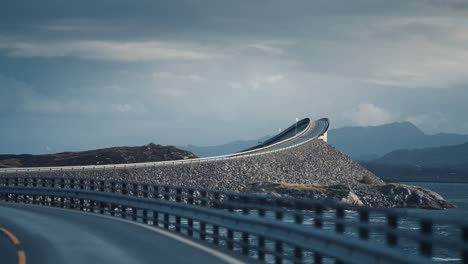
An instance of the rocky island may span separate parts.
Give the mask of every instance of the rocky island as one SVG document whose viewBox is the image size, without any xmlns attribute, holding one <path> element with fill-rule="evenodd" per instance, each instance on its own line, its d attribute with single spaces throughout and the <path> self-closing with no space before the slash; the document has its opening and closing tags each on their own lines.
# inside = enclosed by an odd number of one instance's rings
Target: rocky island
<svg viewBox="0 0 468 264">
<path fill-rule="evenodd" d="M 0 168 L 19 167 L 44 167 L 67 166 L 101 165 L 116 164 L 123 164 L 145 162 L 150 162 L 174 160 L 189 159 L 198 158 L 192 152 L 179 149 L 173 146 L 164 146 L 150 143 L 144 146 L 128 147 L 115 147 L 92 150 L 75 152 L 65 152 L 53 154 L 35 155 L 21 154 L 23 155 L 0 155 Z"/>
<path fill-rule="evenodd" d="M 79 171 L 68 171 L 34 172 L 34 176 L 40 175 L 44 176 L 67 177 L 109 180 L 121 180 L 126 181 L 212 189 L 227 191 L 267 193 L 311 199 L 321 199 L 376 208 L 387 208 L 402 207 L 436 209 L 452 208 L 455 206 L 436 193 L 422 188 L 395 183 L 387 183 L 360 165 L 325 142 L 320 140 L 314 140 L 300 146 L 275 152 L 248 157 L 242 156 L 219 160 L 201 161 L 197 159 L 189 160 L 185 163 L 143 167 L 133 167 L 99 170 L 88 169 Z M 176 157 L 182 159 L 186 157 L 193 157 L 190 152 L 180 152 L 180 154 L 168 156 L 161 154 L 153 157 Z M 162 149 L 156 145 L 148 145 L 142 151 Z M 28 176 L 28 172 L 21 172 L 21 175 Z M 127 159 L 134 163 L 136 159 Z"/>
</svg>

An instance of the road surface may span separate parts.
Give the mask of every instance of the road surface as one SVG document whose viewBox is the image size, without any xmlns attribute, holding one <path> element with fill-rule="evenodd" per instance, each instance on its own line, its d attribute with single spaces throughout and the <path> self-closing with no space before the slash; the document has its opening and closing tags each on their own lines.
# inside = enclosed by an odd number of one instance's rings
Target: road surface
<svg viewBox="0 0 468 264">
<path fill-rule="evenodd" d="M 109 217 L 74 211 L 55 208 L 16 204 L 0 203 L 0 263 L 5 264 L 17 264 L 89 263 L 110 263 L 114 264 L 121 263 L 129 264 L 138 263 L 241 263 L 243 262 L 222 251 L 215 250 L 209 246 L 195 243 L 191 240 L 163 230 L 145 225 Z"/>
</svg>

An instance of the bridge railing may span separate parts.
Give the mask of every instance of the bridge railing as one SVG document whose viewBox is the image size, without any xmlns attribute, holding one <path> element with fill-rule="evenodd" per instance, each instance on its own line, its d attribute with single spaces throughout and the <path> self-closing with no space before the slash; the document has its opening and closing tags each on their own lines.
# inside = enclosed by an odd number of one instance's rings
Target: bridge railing
<svg viewBox="0 0 468 264">
<path fill-rule="evenodd" d="M 348 206 L 340 204 L 262 195 L 235 193 L 183 187 L 102 180 L 48 177 L 0 177 L 0 199 L 5 201 L 34 204 L 80 210 L 123 218 L 165 228 L 198 239 L 268 262 L 320 263 L 332 260 L 338 263 L 427 263 L 436 259 L 440 253 L 464 263 L 468 263 L 468 224 L 464 221 L 418 216 L 393 210 L 381 210 Z M 448 233 L 439 238 L 437 231 L 443 226 Z"/>
</svg>

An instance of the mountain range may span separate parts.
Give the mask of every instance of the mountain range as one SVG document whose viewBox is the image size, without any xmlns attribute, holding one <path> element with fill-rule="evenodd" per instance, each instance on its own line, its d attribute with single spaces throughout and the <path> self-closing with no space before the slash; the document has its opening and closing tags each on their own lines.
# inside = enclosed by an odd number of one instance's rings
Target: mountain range
<svg viewBox="0 0 468 264">
<path fill-rule="evenodd" d="M 409 122 L 398 122 L 379 126 L 359 127 L 347 127 L 330 130 L 328 133 L 328 142 L 342 152 L 356 160 L 367 161 L 377 159 L 390 152 L 401 149 L 413 149 L 453 145 L 462 144 L 468 141 L 468 135 L 453 134 L 447 133 L 441 133 L 433 135 L 426 134 L 413 124 Z"/>
<path fill-rule="evenodd" d="M 468 182 L 468 143 L 458 145 L 408 150 L 399 150 L 391 152 L 378 159 L 371 161 L 361 161 L 362 165 L 377 175 L 386 180 L 393 181 L 425 181 L 448 182 Z"/>
</svg>

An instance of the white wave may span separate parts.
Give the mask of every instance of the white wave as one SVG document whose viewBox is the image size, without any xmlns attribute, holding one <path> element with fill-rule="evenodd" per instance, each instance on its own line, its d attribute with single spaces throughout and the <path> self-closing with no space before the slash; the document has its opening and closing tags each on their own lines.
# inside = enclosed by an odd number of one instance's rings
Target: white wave
<svg viewBox="0 0 468 264">
<path fill-rule="evenodd" d="M 436 257 L 432 257 L 433 262 L 434 261 L 445 262 L 457 262 L 462 260 L 459 258 L 448 258 Z"/>
</svg>

